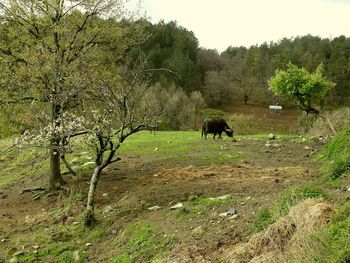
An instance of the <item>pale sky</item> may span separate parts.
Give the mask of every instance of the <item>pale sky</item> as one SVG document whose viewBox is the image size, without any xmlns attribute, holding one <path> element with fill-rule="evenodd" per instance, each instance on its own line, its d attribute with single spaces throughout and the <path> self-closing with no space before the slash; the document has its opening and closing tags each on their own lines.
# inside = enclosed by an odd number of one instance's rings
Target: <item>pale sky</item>
<svg viewBox="0 0 350 263">
<path fill-rule="evenodd" d="M 244 46 L 248 47 L 256 44 L 260 45 L 264 42 L 277 41 L 287 36 L 287 38 L 309 34 L 316 35 L 325 38 L 333 38 L 341 35 L 350 36 L 350 0 L 143 0 L 142 6 L 153 23 L 157 23 L 162 18 L 166 23 L 172 20 L 176 20 L 178 24 L 193 32 L 199 41 L 201 47 L 215 49 L 221 52 L 230 46 Z"/>
</svg>

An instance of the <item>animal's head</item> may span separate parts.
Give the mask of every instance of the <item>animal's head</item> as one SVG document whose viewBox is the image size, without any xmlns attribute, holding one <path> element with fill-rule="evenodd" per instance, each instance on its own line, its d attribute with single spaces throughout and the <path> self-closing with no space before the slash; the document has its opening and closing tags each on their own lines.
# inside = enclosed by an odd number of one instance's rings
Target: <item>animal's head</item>
<svg viewBox="0 0 350 263">
<path fill-rule="evenodd" d="M 227 135 L 228 136 L 232 138 L 233 136 L 233 130 L 231 128 L 225 127 L 225 132 Z"/>
</svg>

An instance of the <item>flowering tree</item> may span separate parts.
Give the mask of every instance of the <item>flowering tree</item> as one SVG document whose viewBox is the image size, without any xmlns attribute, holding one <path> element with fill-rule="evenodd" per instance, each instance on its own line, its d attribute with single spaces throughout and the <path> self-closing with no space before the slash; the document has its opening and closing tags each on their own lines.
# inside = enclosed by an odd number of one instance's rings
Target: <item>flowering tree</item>
<svg viewBox="0 0 350 263">
<path fill-rule="evenodd" d="M 149 92 L 149 83 L 143 67 L 146 63 L 135 61 L 137 62 L 119 68 L 107 67 L 103 68 L 97 73 L 99 77 L 96 76 L 95 91 L 99 96 L 93 93 L 91 95 L 91 104 L 85 111 L 90 113 L 86 115 L 85 128 L 88 132 L 85 139 L 87 143 L 93 150 L 95 154 L 95 166 L 90 183 L 85 219 L 85 225 L 90 226 L 94 225 L 94 199 L 96 188 L 102 172 L 107 166 L 119 160 L 118 150 L 122 144 L 129 136 L 142 130 L 153 130 L 156 126 L 157 117 L 162 114 L 162 110 L 157 103 L 152 103 L 152 96 Z"/>
<path fill-rule="evenodd" d="M 66 138 L 62 137 L 62 129 L 66 128 L 62 122 L 64 113 L 75 108 L 81 104 L 90 84 L 87 79 L 97 65 L 101 47 L 104 43 L 117 42 L 110 38 L 118 35 L 118 28 L 116 23 L 105 18 L 120 16 L 120 0 L 83 0 L 79 1 L 69 0 L 9 0 L 0 2 L 0 72 L 1 104 L 13 103 L 18 104 L 37 104 L 42 108 L 42 112 L 50 116 L 47 127 L 41 132 L 47 132 L 45 136 L 40 137 L 47 140 L 49 147 L 50 166 L 49 171 L 49 189 L 55 189 L 65 184 L 60 171 L 60 165 L 62 144 Z"/>
</svg>

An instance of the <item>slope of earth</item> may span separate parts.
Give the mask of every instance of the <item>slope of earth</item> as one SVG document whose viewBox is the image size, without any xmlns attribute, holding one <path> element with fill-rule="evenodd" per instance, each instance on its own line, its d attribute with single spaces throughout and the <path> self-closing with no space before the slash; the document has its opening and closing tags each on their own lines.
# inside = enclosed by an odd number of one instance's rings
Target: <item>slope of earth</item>
<svg viewBox="0 0 350 263">
<path fill-rule="evenodd" d="M 314 160 L 314 155 L 322 145 L 296 136 L 277 136 L 276 140 L 267 141 L 267 135 L 238 137 L 235 141 L 226 137 L 222 140 L 203 140 L 198 132 L 158 132 L 154 135 L 144 132 L 133 136 L 122 148 L 120 154 L 122 161 L 108 167 L 101 178 L 97 191 L 96 202 L 98 225 L 92 230 L 84 228 L 81 222 L 89 180 L 92 172 L 88 162 L 77 164 L 84 168 L 77 179 L 66 175 L 65 179 L 70 182 L 71 190 L 69 195 L 61 194 L 32 201 L 32 193 L 19 194 L 21 189 L 45 184 L 45 170 L 0 187 L 0 261 L 25 262 L 145 262 L 167 260 L 180 257 L 182 262 L 222 262 L 222 249 L 246 241 L 252 233 L 251 225 L 256 213 L 263 208 L 270 207 L 279 194 L 292 185 L 306 184 L 318 176 L 317 164 Z M 6 179 L 7 174 L 1 176 L 0 181 Z M 92 155 L 87 151 L 83 155 Z M 179 207 L 171 209 L 175 204 Z M 72 156 L 71 161 L 78 157 Z"/>
</svg>

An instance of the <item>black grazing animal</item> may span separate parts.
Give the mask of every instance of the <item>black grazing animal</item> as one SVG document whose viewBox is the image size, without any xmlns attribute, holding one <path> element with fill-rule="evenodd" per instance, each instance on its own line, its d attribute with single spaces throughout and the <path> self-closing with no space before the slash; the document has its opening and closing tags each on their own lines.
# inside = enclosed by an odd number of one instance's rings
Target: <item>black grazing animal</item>
<svg viewBox="0 0 350 263">
<path fill-rule="evenodd" d="M 205 139 L 207 139 L 207 134 L 209 133 L 214 134 L 214 139 L 217 134 L 219 135 L 218 139 L 223 137 L 221 137 L 222 132 L 225 132 L 229 137 L 233 137 L 233 130 L 229 127 L 227 123 L 223 118 L 219 117 L 215 117 L 211 118 L 206 118 L 203 123 L 202 128 L 202 138 L 204 133 Z"/>
</svg>

